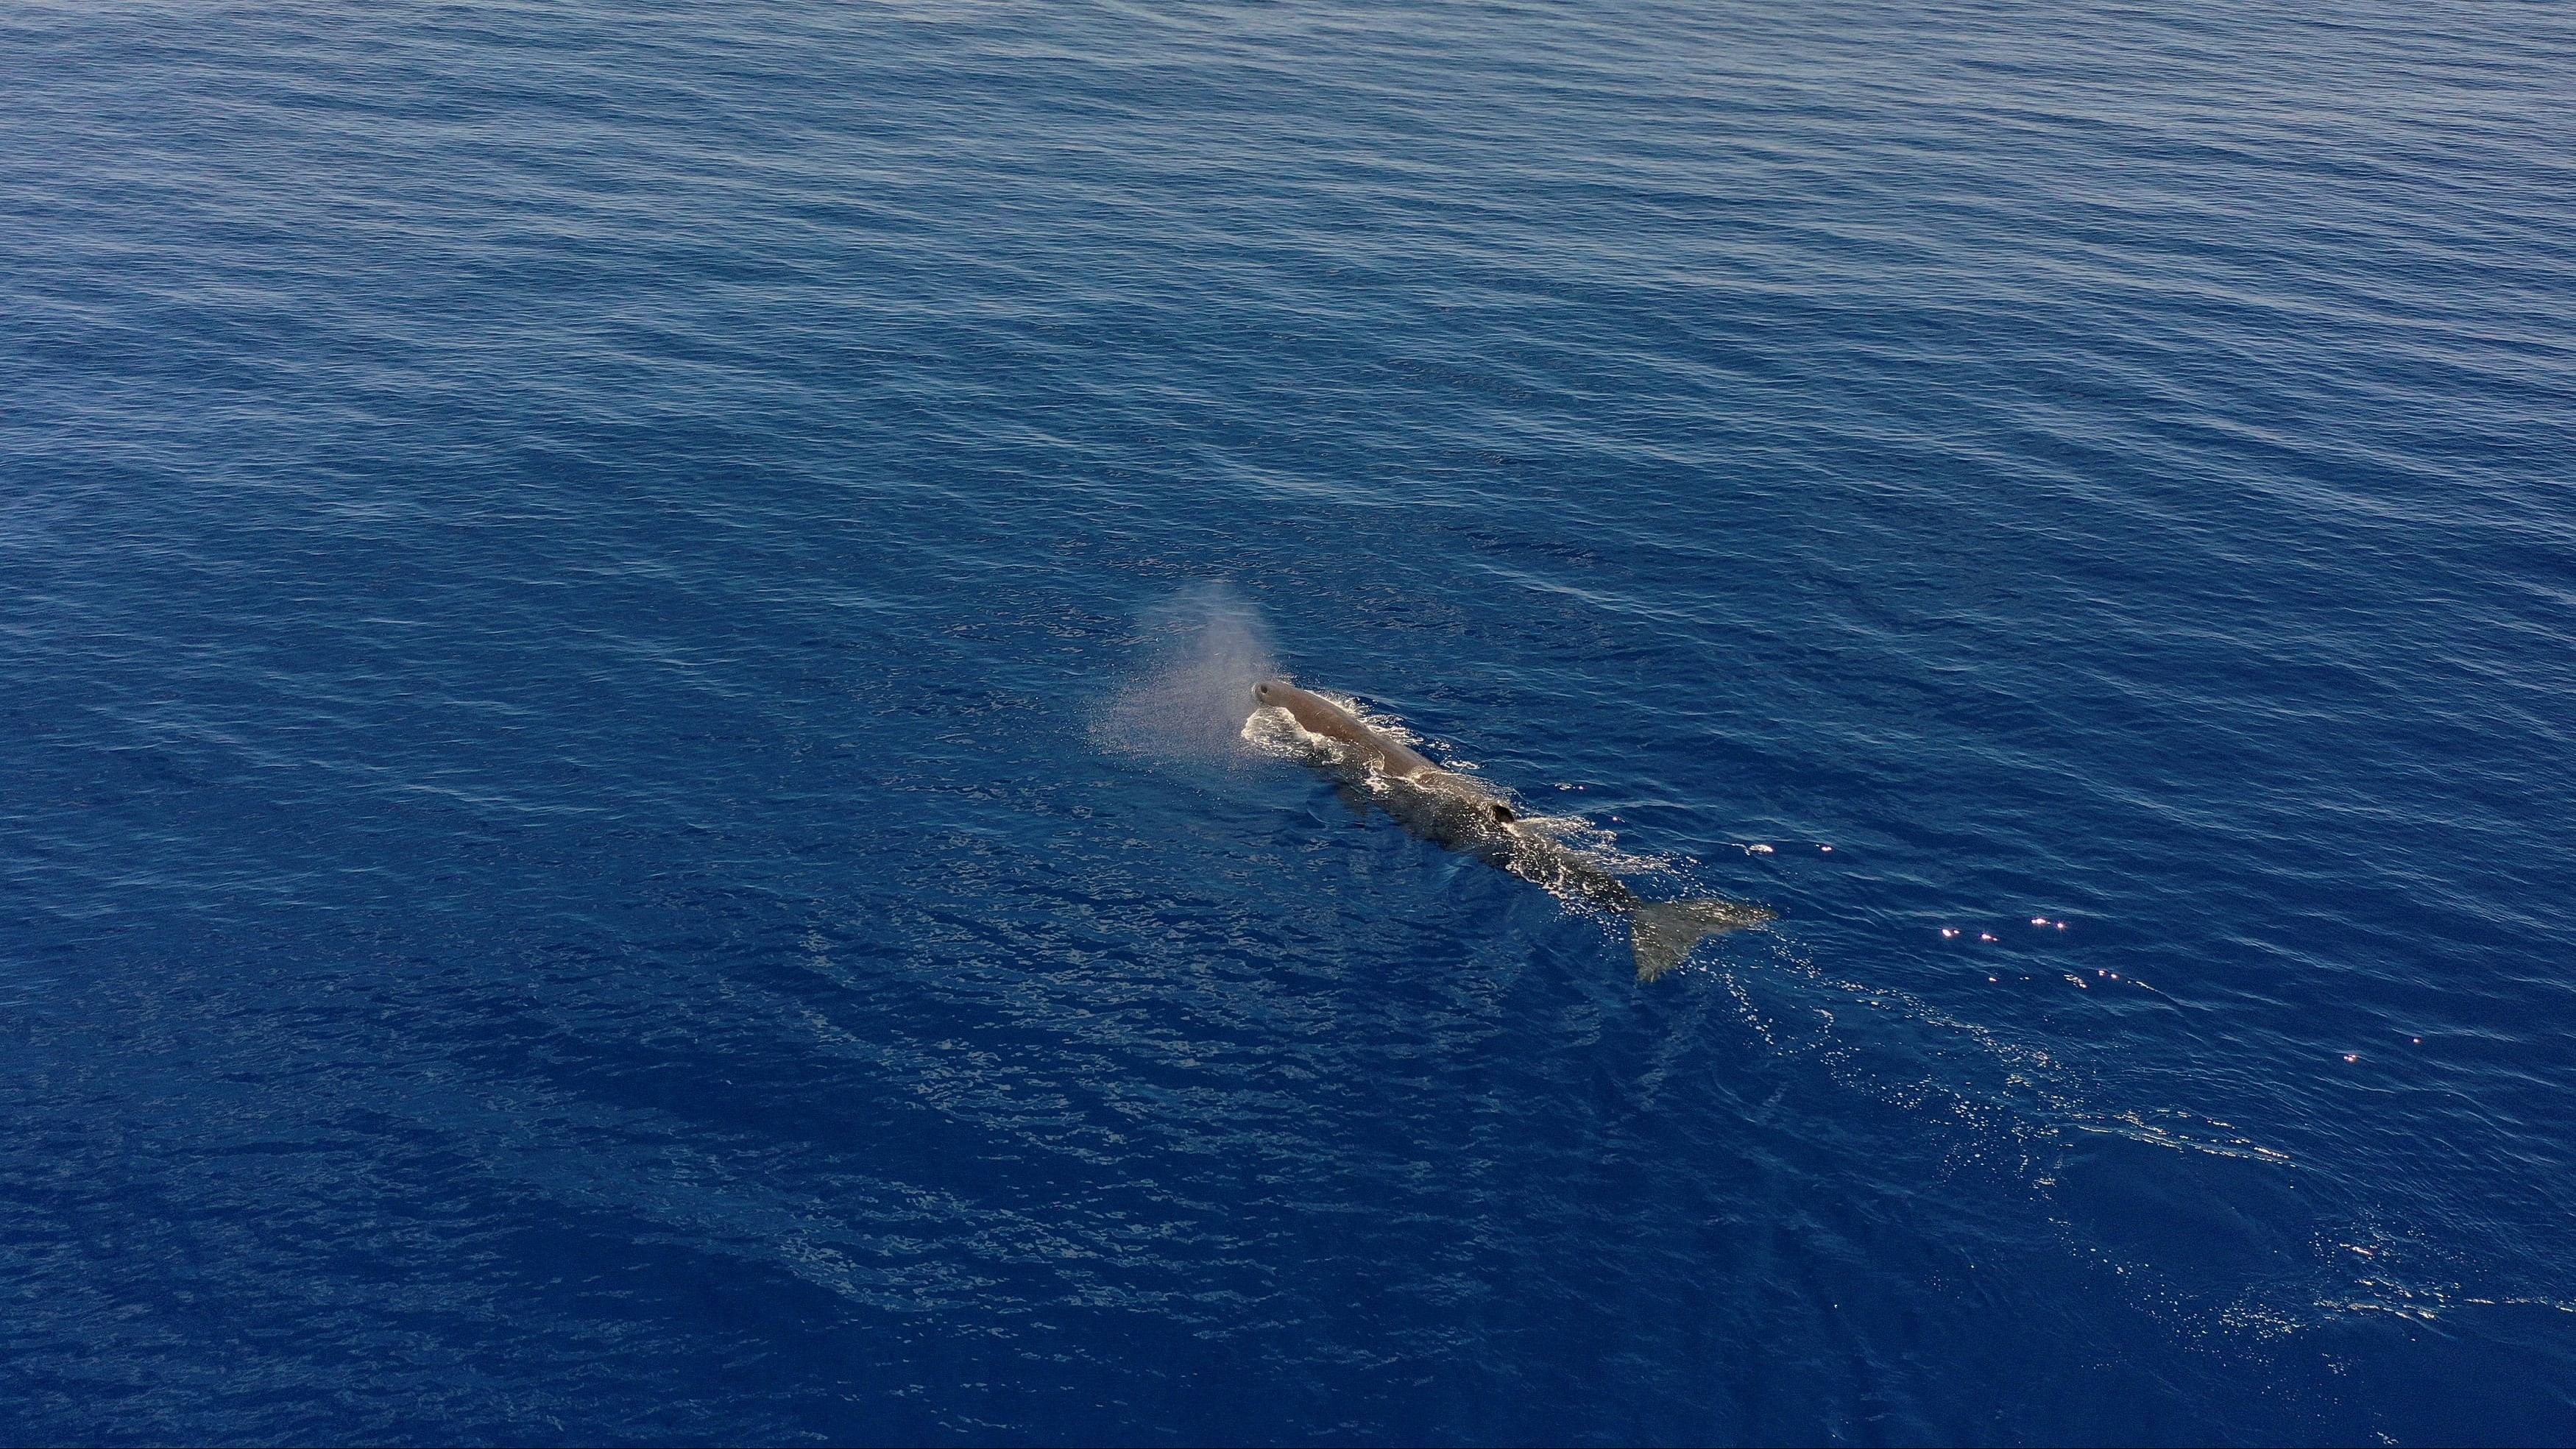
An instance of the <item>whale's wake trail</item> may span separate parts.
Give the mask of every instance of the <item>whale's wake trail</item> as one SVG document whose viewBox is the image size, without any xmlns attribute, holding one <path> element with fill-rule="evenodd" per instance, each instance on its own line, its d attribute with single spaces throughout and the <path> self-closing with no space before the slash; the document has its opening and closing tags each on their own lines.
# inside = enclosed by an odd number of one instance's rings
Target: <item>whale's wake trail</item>
<svg viewBox="0 0 2576 1449">
<path fill-rule="evenodd" d="M 1232 765 L 1250 758 L 1242 733 L 1253 706 L 1253 687 L 1279 670 L 1268 630 L 1256 608 L 1225 584 L 1206 584 L 1190 588 L 1145 611 L 1138 624 L 1147 643 L 1146 666 L 1123 687 L 1113 692 L 1092 725 L 1093 738 L 1103 749 L 1169 764 Z"/>
</svg>

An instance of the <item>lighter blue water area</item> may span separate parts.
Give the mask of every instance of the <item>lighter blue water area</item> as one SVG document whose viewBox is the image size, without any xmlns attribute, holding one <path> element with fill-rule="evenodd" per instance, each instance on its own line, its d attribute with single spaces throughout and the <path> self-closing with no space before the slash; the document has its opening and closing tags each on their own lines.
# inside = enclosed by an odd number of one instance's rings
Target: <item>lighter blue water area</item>
<svg viewBox="0 0 2576 1449">
<path fill-rule="evenodd" d="M 2576 16 L 2560 5 L 131 5 L 77 2 L 0 15 L 0 1441 L 125 1441 L 2576 1442 Z M 1239 736 L 1241 687 L 1270 667 L 1349 697 L 1664 897 L 1727 895 L 1780 913 L 1641 986 L 1621 921 L 1416 838 Z"/>
</svg>

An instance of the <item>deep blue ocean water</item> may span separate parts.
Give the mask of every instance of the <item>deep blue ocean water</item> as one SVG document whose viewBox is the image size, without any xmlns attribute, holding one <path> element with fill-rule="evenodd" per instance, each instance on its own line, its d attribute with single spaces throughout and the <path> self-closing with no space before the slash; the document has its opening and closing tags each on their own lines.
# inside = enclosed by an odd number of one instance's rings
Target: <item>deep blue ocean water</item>
<svg viewBox="0 0 2576 1449">
<path fill-rule="evenodd" d="M 2559 5 L 148 5 L 76 2 L 0 16 L 0 1441 L 2576 1442 L 2576 15 Z M 1782 913 L 1640 986 L 1619 924 L 1344 808 L 1329 782 L 1235 742 L 1210 692 L 1268 658 L 1395 721 L 1529 808 L 1582 817 L 1656 895 L 1727 894 Z"/>
</svg>

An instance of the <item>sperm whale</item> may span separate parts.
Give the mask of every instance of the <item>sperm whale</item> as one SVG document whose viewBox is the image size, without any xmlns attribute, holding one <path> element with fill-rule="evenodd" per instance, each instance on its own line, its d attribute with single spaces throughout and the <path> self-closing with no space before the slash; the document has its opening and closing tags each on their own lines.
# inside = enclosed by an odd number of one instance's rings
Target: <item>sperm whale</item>
<svg viewBox="0 0 2576 1449">
<path fill-rule="evenodd" d="M 1440 766 L 1406 744 L 1373 727 L 1333 701 L 1279 678 L 1254 685 L 1254 708 L 1281 711 L 1319 745 L 1309 752 L 1309 761 L 1343 785 L 1361 785 L 1408 833 L 1471 856 L 1541 886 L 1563 899 L 1582 901 L 1630 916 L 1637 978 L 1649 982 L 1679 964 L 1705 937 L 1763 924 L 1776 916 L 1766 908 L 1715 898 L 1647 902 L 1603 864 L 1517 814 L 1506 802 L 1471 778 Z"/>
</svg>

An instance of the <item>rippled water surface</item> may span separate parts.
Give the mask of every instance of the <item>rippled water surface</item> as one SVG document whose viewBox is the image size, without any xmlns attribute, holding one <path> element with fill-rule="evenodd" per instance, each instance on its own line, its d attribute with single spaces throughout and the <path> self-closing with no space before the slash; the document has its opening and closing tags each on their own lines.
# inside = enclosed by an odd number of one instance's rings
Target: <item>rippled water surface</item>
<svg viewBox="0 0 2576 1449">
<path fill-rule="evenodd" d="M 34 4 L 0 14 L 0 1433 L 8 1441 L 2576 1441 L 2576 500 L 2576 19 L 2558 5 L 807 6 Z M 1240 738 L 1224 694 L 1266 663 L 1353 698 L 1530 811 L 1581 820 L 1649 896 L 1729 895 L 1781 913 L 1640 986 L 1621 924 L 1419 840 Z"/>
</svg>

